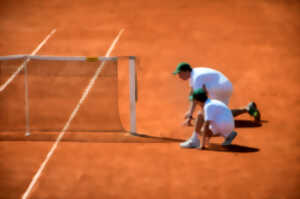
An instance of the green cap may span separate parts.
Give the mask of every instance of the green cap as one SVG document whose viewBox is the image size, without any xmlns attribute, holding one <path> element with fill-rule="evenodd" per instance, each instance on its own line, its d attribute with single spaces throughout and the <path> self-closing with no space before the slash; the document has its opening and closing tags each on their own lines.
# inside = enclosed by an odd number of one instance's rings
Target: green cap
<svg viewBox="0 0 300 199">
<path fill-rule="evenodd" d="M 187 63 L 186 62 L 182 62 L 178 64 L 176 70 L 172 73 L 175 75 L 182 71 L 191 71 L 192 70 L 191 66 Z"/>
<path fill-rule="evenodd" d="M 208 98 L 207 95 L 206 91 L 202 88 L 198 88 L 200 89 L 195 90 L 192 95 L 192 99 L 195 100 L 202 102 L 205 102 L 207 99 Z"/>
</svg>

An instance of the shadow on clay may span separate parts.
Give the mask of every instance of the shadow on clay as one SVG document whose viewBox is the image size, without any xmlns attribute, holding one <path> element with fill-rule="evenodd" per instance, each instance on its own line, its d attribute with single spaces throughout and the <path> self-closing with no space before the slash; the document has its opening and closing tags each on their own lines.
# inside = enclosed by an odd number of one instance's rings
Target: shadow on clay
<svg viewBox="0 0 300 199">
<path fill-rule="evenodd" d="M 263 123 L 267 123 L 269 121 L 263 120 L 262 120 L 259 122 L 258 122 L 251 120 L 235 120 L 235 127 L 238 128 L 250 128 L 261 127 Z"/>
<path fill-rule="evenodd" d="M 63 142 L 83 142 L 106 143 L 165 143 L 178 142 L 182 142 L 185 140 L 180 139 L 165 137 L 152 136 L 144 134 L 138 133 L 135 134 L 123 131 L 118 132 L 67 132 L 60 141 Z M 33 132 L 30 136 L 26 136 L 21 132 L 12 132 L 8 133 L 0 133 L 0 141 L 26 141 L 35 142 L 33 141 L 42 142 L 55 142 L 59 136 L 59 132 Z"/>
<path fill-rule="evenodd" d="M 257 152 L 260 150 L 257 148 L 256 148 L 245 146 L 234 144 L 227 146 L 223 146 L 220 144 L 210 143 L 208 147 L 208 148 L 204 149 L 209 151 L 226 152 L 242 153 L 246 153 Z"/>
</svg>

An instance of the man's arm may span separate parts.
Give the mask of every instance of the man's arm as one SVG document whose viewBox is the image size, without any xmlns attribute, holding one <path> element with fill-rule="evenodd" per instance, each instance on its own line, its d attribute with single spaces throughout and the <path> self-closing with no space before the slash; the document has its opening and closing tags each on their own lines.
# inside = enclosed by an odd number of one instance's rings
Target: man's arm
<svg viewBox="0 0 300 199">
<path fill-rule="evenodd" d="M 202 141 L 200 143 L 200 149 L 205 149 L 205 147 L 206 137 L 209 136 L 209 129 L 210 121 L 204 121 L 204 122 L 201 128 L 202 136 Z"/>
<path fill-rule="evenodd" d="M 191 119 L 196 106 L 193 100 L 191 100 L 190 106 L 188 111 L 185 115 L 185 117 L 186 119 L 190 117 Z M 202 87 L 207 94 L 208 94 L 208 92 L 205 84 L 203 84 Z M 189 94 L 189 98 L 190 97 L 192 96 L 194 91 L 192 87 Z"/>
<path fill-rule="evenodd" d="M 192 124 L 191 125 L 191 120 L 194 118 L 192 117 L 195 110 L 196 105 L 193 100 L 191 100 L 189 109 L 188 110 L 184 117 L 186 119 L 184 123 L 184 125 L 191 126 Z M 193 92 L 193 90 L 191 87 L 190 95 L 188 96 L 192 96 Z"/>
</svg>

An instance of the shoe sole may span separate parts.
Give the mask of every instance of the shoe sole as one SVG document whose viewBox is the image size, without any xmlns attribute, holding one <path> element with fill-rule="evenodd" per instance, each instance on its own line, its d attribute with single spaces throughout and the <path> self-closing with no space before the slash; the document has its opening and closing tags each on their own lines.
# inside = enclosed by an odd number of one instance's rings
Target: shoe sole
<svg viewBox="0 0 300 199">
<path fill-rule="evenodd" d="M 256 122 L 260 122 L 260 116 L 261 118 L 260 113 L 255 102 L 251 102 L 253 103 L 250 105 L 254 110 L 250 112 L 249 110 L 249 114 L 252 116 L 253 116 Z"/>
<path fill-rule="evenodd" d="M 198 146 L 182 146 L 180 145 L 181 148 L 196 148 L 200 147 L 200 145 Z"/>
</svg>

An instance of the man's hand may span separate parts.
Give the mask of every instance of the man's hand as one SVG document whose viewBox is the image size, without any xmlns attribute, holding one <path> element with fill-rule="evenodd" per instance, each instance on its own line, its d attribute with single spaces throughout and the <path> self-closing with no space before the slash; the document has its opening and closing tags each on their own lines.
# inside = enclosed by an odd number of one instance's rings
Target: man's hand
<svg viewBox="0 0 300 199">
<path fill-rule="evenodd" d="M 184 115 L 185 120 L 183 124 L 183 125 L 188 126 L 192 126 L 192 125 L 191 121 L 195 118 L 192 117 L 192 114 L 189 110 L 185 115 L 185 117 Z"/>
<path fill-rule="evenodd" d="M 192 114 L 189 110 L 185 115 L 184 117 L 185 119 L 192 118 Z"/>
<path fill-rule="evenodd" d="M 187 118 L 186 119 L 183 124 L 183 125 L 188 126 L 192 126 L 191 120 L 192 122 L 193 118 L 191 117 Z"/>
</svg>

